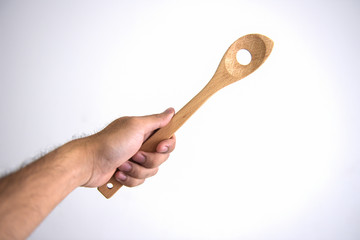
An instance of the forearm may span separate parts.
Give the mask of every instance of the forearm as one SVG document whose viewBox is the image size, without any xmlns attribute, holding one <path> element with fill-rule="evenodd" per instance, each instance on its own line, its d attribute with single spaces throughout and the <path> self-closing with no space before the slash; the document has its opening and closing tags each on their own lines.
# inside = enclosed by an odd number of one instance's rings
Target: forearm
<svg viewBox="0 0 360 240">
<path fill-rule="evenodd" d="M 25 239 L 55 207 L 61 201 L 72 191 L 77 187 L 85 183 L 87 180 L 86 172 L 90 172 L 83 164 L 86 146 L 85 139 L 79 139 L 66 144 L 27 166 L 14 173 L 7 176 L 0 180 L 0 239 Z"/>
</svg>

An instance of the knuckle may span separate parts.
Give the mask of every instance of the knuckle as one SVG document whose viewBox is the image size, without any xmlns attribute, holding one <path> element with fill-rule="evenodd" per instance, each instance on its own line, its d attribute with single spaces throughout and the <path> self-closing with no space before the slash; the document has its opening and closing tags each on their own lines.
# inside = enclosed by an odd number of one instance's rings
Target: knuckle
<svg viewBox="0 0 360 240">
<path fill-rule="evenodd" d="M 126 184 L 124 184 L 128 187 L 132 188 L 136 186 L 131 180 L 130 182 L 129 182 Z"/>
<path fill-rule="evenodd" d="M 137 166 L 133 168 L 130 174 L 133 178 L 137 178 L 138 179 L 142 178 L 143 172 L 143 171 L 139 165 L 139 167 Z"/>
<path fill-rule="evenodd" d="M 126 184 L 126 186 L 130 187 L 132 188 L 142 184 L 145 180 L 143 179 L 133 179 L 129 180 Z"/>
<path fill-rule="evenodd" d="M 152 168 L 147 167 L 140 165 L 134 164 L 132 171 L 128 174 L 132 177 L 136 179 L 143 179 L 148 178 L 152 171 Z"/>
<path fill-rule="evenodd" d="M 125 116 L 127 117 L 122 117 L 116 120 L 118 124 L 126 127 L 130 127 L 137 126 L 139 123 L 139 119 L 135 117 L 131 117 Z"/>
<path fill-rule="evenodd" d="M 152 160 L 147 162 L 147 166 L 145 167 L 152 169 L 158 167 L 159 163 L 158 165 L 158 159 L 152 159 Z"/>
<path fill-rule="evenodd" d="M 141 121 L 140 118 L 134 117 L 128 117 L 127 122 L 129 126 L 137 126 L 139 125 Z"/>
<path fill-rule="evenodd" d="M 146 178 L 147 173 L 146 169 L 138 169 L 134 175 L 132 176 L 138 179 L 141 179 Z"/>
<path fill-rule="evenodd" d="M 130 117 L 124 116 L 126 117 L 123 117 L 119 118 L 114 121 L 117 125 L 125 125 L 130 121 Z"/>
<path fill-rule="evenodd" d="M 159 170 L 158 166 L 157 169 L 156 167 L 153 171 L 148 177 L 151 177 L 157 174 Z"/>
<path fill-rule="evenodd" d="M 144 175 L 144 179 L 147 178 L 154 176 L 158 171 L 158 168 L 155 168 L 151 169 L 152 170 L 146 172 Z"/>
</svg>

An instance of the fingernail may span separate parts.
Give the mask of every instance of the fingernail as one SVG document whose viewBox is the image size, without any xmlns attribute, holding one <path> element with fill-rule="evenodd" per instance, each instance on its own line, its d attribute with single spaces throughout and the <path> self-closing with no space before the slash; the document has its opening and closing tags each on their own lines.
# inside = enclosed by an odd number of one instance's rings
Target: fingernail
<svg viewBox="0 0 360 240">
<path fill-rule="evenodd" d="M 118 177 L 121 181 L 125 181 L 127 178 L 127 177 L 124 173 L 120 172 L 119 173 Z"/>
<path fill-rule="evenodd" d="M 127 172 L 131 171 L 132 167 L 132 165 L 128 162 L 126 162 L 120 166 L 119 169 L 120 170 L 126 172 Z"/>
<path fill-rule="evenodd" d="M 169 108 L 164 111 L 165 114 L 169 114 L 173 112 L 173 108 Z"/>
<path fill-rule="evenodd" d="M 144 163 L 146 161 L 146 157 L 142 154 L 140 153 L 135 154 L 132 158 L 133 160 L 134 161 L 138 163 Z"/>
<path fill-rule="evenodd" d="M 168 146 L 165 146 L 161 148 L 161 153 L 164 153 L 168 152 L 169 148 Z"/>
</svg>

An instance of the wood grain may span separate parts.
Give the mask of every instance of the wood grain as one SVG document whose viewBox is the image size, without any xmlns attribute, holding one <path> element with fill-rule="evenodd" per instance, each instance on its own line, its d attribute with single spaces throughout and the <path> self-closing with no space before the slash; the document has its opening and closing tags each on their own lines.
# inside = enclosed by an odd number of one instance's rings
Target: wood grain
<svg viewBox="0 0 360 240">
<path fill-rule="evenodd" d="M 215 93 L 226 86 L 239 80 L 249 75 L 262 65 L 272 51 L 273 45 L 273 41 L 267 37 L 259 34 L 250 34 L 242 37 L 235 41 L 229 48 L 224 55 L 213 77 L 203 89 L 193 98 L 178 112 L 174 116 L 168 125 L 160 129 L 143 144 L 140 150 L 148 152 L 155 152 L 157 146 L 161 141 L 172 137 L 175 132 L 201 107 L 203 103 Z M 110 198 L 122 185 L 113 176 L 108 182 L 97 189 L 107 198 Z M 242 49 L 245 49 L 251 53 L 251 62 L 247 65 L 242 65 L 237 61 L 236 56 L 237 52 Z M 112 184 L 113 188 L 108 188 L 108 183 Z"/>
</svg>

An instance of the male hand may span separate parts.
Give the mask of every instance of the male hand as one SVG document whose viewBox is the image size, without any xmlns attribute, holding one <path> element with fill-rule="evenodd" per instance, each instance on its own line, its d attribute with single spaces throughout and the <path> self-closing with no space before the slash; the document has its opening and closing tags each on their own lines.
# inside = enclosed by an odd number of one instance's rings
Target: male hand
<svg viewBox="0 0 360 240">
<path fill-rule="evenodd" d="M 174 114 L 174 109 L 170 108 L 163 113 L 140 117 L 123 117 L 114 121 L 103 130 L 96 134 L 88 137 L 86 147 L 88 154 L 87 159 L 88 179 L 83 186 L 90 187 L 97 187 L 106 183 L 114 173 L 117 180 L 122 184 L 126 186 L 133 187 L 142 184 L 146 178 L 150 177 L 156 174 L 160 165 L 168 158 L 170 153 L 174 150 L 176 141 L 174 137 L 163 141 L 159 143 L 155 153 L 139 151 L 143 143 L 156 129 L 161 128 L 168 124 Z"/>
</svg>

